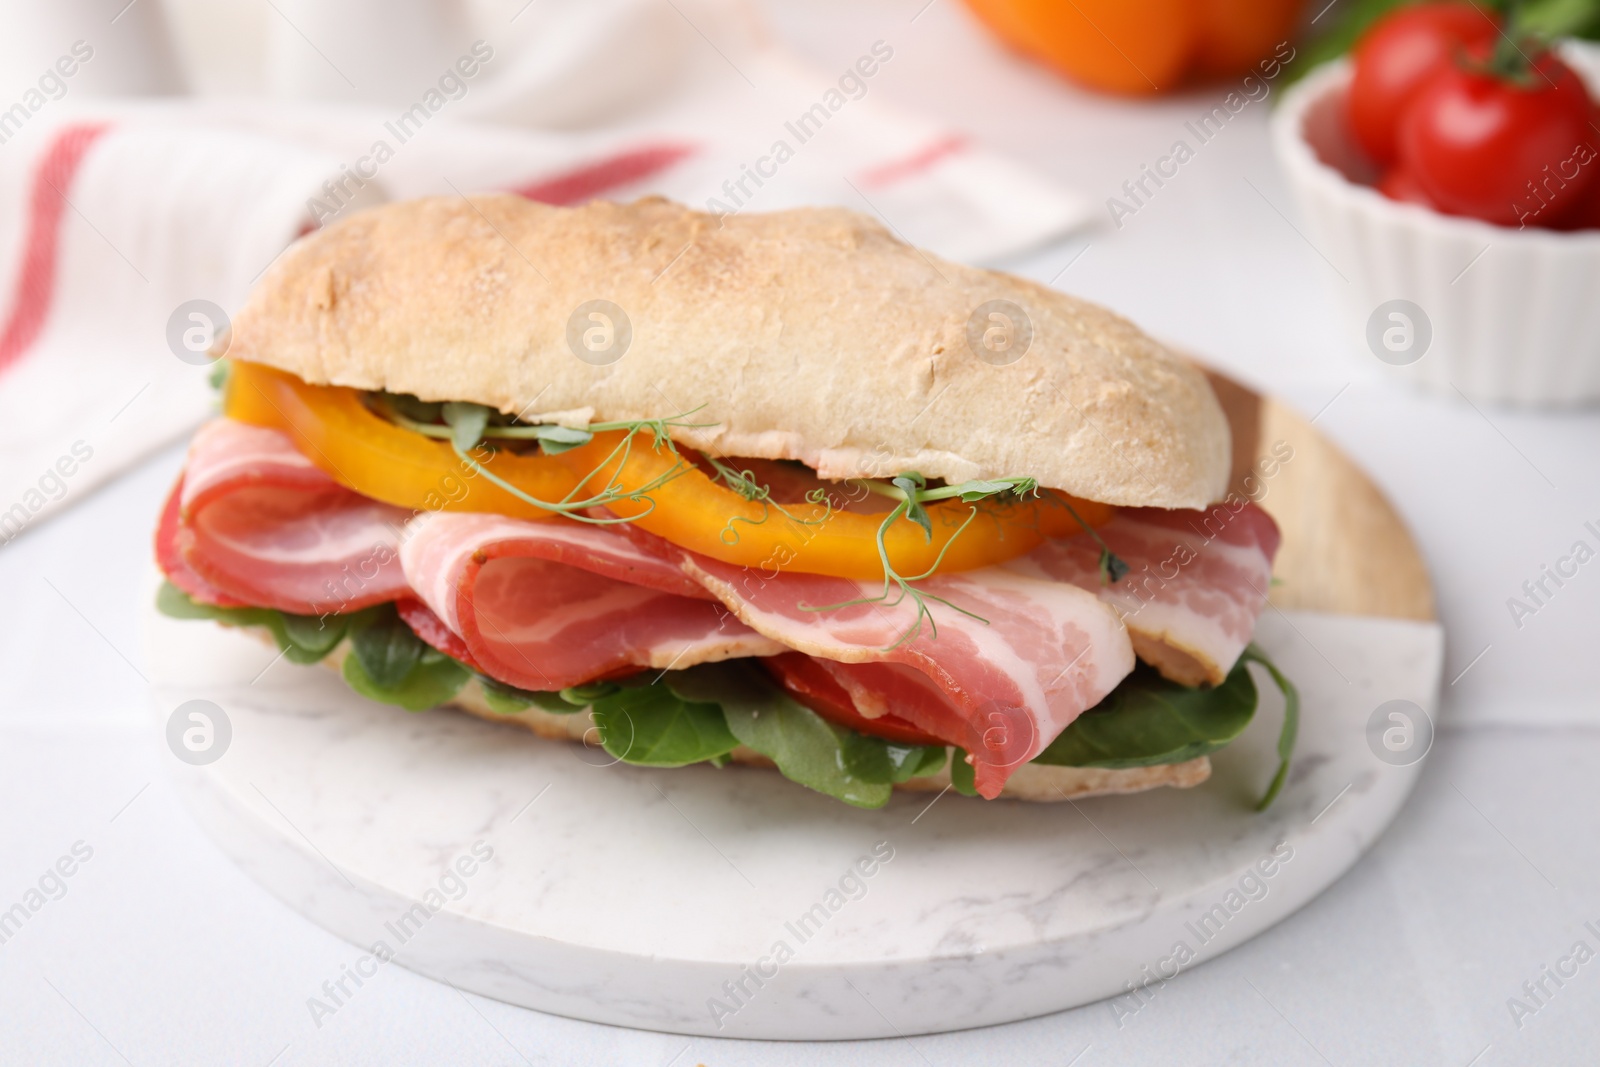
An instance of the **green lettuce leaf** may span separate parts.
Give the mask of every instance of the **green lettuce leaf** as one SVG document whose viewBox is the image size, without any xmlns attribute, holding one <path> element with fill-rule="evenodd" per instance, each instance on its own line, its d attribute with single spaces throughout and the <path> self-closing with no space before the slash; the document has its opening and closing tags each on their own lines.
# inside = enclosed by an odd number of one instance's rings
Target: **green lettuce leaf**
<svg viewBox="0 0 1600 1067">
<path fill-rule="evenodd" d="M 1277 746 L 1280 764 L 1256 811 L 1267 809 L 1285 784 L 1298 732 L 1299 700 L 1297 689 L 1253 643 L 1246 649 L 1222 684 L 1213 688 L 1189 688 L 1168 681 L 1143 663 L 1096 707 L 1082 714 L 1033 761 L 1041 764 L 1116 768 L 1177 763 L 1215 752 L 1235 740 L 1250 723 L 1258 704 L 1258 693 L 1247 664 L 1260 663 L 1281 691 L 1285 702 L 1284 719 Z"/>
<path fill-rule="evenodd" d="M 1097 706 L 1081 714 L 1033 762 L 1050 765 L 1124 768 L 1182 762 L 1218 750 L 1235 739 L 1251 721 L 1257 704 L 1257 691 L 1242 658 L 1219 687 L 1190 688 L 1165 680 L 1154 669 L 1142 664 Z"/>
<path fill-rule="evenodd" d="M 477 679 L 489 708 L 498 714 L 515 715 L 535 706 L 544 711 L 556 714 L 571 714 L 583 710 L 583 706 L 569 702 L 556 693 L 519 689 L 479 673 Z"/>
<path fill-rule="evenodd" d="M 891 782 L 898 783 L 914 778 L 937 774 L 944 767 L 949 751 L 945 746 L 926 746 L 904 745 L 892 742 L 885 742 L 885 753 L 889 762 L 889 777 Z"/>
<path fill-rule="evenodd" d="M 400 618 L 393 604 L 382 604 L 351 617 L 349 628 L 351 649 L 341 668 L 346 682 L 361 695 L 413 711 L 425 710 L 451 700 L 473 674 L 467 667 L 422 641 Z"/>
<path fill-rule="evenodd" d="M 731 661 L 668 673 L 652 684 L 601 682 L 552 693 L 523 690 L 477 675 L 491 710 L 512 715 L 533 707 L 565 715 L 591 707 L 606 751 L 624 762 L 655 766 L 679 766 L 706 761 L 721 766 L 739 743 L 765 755 L 792 781 L 862 808 L 886 804 L 893 784 L 940 771 L 948 757 L 954 790 L 974 796 L 973 770 L 963 749 L 895 744 L 829 722 L 790 697 L 753 662 Z M 1259 698 L 1246 664 L 1261 663 L 1284 694 L 1286 710 L 1278 745 L 1280 764 L 1259 808 L 1269 805 L 1284 785 L 1298 730 L 1298 695 L 1292 683 L 1252 644 L 1219 687 L 1197 689 L 1179 686 L 1142 664 L 1102 702 L 1079 717 L 1034 760 L 1040 764 L 1121 768 L 1180 762 L 1213 752 L 1233 741 L 1251 722 Z M 412 710 L 424 710 L 451 700 L 475 672 L 421 641 L 387 604 L 348 615 L 298 616 L 262 608 L 221 608 L 197 603 L 167 582 L 157 596 L 158 609 L 169 616 L 269 628 L 287 658 L 303 664 L 318 661 L 348 635 L 352 646 L 342 668 L 347 684 L 366 697 Z"/>
<path fill-rule="evenodd" d="M 404 677 L 390 684 L 380 684 L 369 675 L 360 657 L 352 654 L 345 658 L 342 669 L 343 678 L 357 693 L 375 701 L 395 705 L 410 711 L 424 711 L 445 703 L 454 697 L 473 674 L 470 670 L 455 660 L 430 648 L 422 654 Z"/>
<path fill-rule="evenodd" d="M 351 630 L 351 655 L 359 661 L 364 676 L 379 688 L 393 688 L 402 684 L 419 664 L 424 650 L 428 648 L 390 606 L 389 611 L 373 614 Z"/>
<path fill-rule="evenodd" d="M 715 704 L 683 699 L 666 685 L 654 684 L 621 689 L 594 701 L 591 710 L 604 749 L 617 759 L 640 765 L 674 767 L 723 758 L 740 743 L 729 730 L 721 709 Z"/>
<path fill-rule="evenodd" d="M 895 745 L 831 723 L 788 696 L 755 665 L 737 660 L 669 673 L 662 682 L 681 697 L 720 706 L 728 729 L 739 742 L 774 761 L 785 778 L 859 807 L 874 808 L 887 804 L 894 783 L 919 775 L 934 773 L 944 762 L 944 748 Z"/>
<path fill-rule="evenodd" d="M 207 619 L 235 626 L 261 626 L 269 630 L 279 648 L 291 662 L 306 664 L 321 661 L 345 635 L 353 615 L 307 616 L 290 614 L 267 608 L 245 607 L 220 607 L 197 602 L 169 581 L 163 583 L 157 595 L 156 605 L 161 614 L 180 619 Z"/>
<path fill-rule="evenodd" d="M 966 796 L 978 796 L 975 786 L 975 767 L 966 761 L 968 753 L 963 749 L 958 747 L 951 751 L 951 784 L 955 791 Z"/>
</svg>

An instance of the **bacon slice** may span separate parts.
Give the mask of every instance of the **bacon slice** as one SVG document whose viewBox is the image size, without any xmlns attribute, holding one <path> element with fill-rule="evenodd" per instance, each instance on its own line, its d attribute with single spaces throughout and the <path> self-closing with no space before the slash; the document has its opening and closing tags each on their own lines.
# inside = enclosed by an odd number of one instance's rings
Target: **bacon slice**
<svg viewBox="0 0 1600 1067">
<path fill-rule="evenodd" d="M 225 417 L 208 421 L 194 434 L 185 464 L 181 497 L 183 514 L 191 515 L 222 496 L 242 488 L 262 485 L 319 490 L 335 485 L 334 480 L 297 450 L 290 439 L 279 431 L 251 425 Z"/>
<path fill-rule="evenodd" d="M 1264 608 L 1280 534 L 1272 518 L 1251 502 L 1234 511 L 1224 503 L 1207 511 L 1124 509 L 1097 531 L 1112 551 L 1130 565 L 1131 571 L 1115 584 L 1104 584 L 1099 569 L 1099 546 L 1087 535 L 1048 542 L 1029 555 L 1005 565 L 1015 573 L 1068 583 L 1093 592 L 1118 611 L 1131 633 L 1135 652 L 1169 678 L 1184 685 L 1220 684 L 1251 639 L 1257 619 Z"/>
<path fill-rule="evenodd" d="M 753 571 L 678 550 L 683 567 L 753 629 L 788 647 L 831 662 L 830 669 L 845 688 L 880 694 L 895 713 L 926 731 L 965 748 L 973 758 L 977 792 L 992 799 L 1012 772 L 1036 755 L 1082 712 L 1101 701 L 1134 666 L 1134 655 L 1126 632 L 1110 608 L 1075 585 L 1022 575 L 996 567 L 934 577 L 918 583 L 932 617 L 913 640 L 900 640 L 916 623 L 917 612 L 908 596 L 895 604 L 866 602 L 819 612 L 816 608 L 879 596 L 883 585 L 815 575 Z M 867 716 L 884 712 L 857 696 L 857 709 Z M 960 606 L 964 613 L 932 599 L 938 597 Z"/>
<path fill-rule="evenodd" d="M 1099 533 L 1135 570 L 1114 586 L 1101 585 L 1096 542 L 1086 536 L 1054 542 L 1004 566 L 939 576 L 917 583 L 929 611 L 916 638 L 901 640 L 919 618 L 911 597 L 881 603 L 881 585 L 815 575 L 755 571 L 700 557 L 638 529 L 456 513 L 416 516 L 347 491 L 296 451 L 285 435 L 220 419 L 197 433 L 187 469 L 164 510 L 157 548 L 164 570 L 199 600 L 269 606 L 297 612 L 344 611 L 399 598 L 406 621 L 427 641 L 486 674 L 521 688 L 552 690 L 649 667 L 665 668 L 743 656 L 805 655 L 808 685 L 861 715 L 961 746 L 972 755 L 978 792 L 990 797 L 1083 711 L 1103 699 L 1133 667 L 1135 651 L 1181 682 L 1220 682 L 1249 639 L 1264 602 L 1279 535 L 1270 518 L 1252 505 L 1201 512 L 1125 509 Z"/>
<path fill-rule="evenodd" d="M 396 601 L 397 614 L 416 635 L 427 644 L 482 674 L 486 672 L 473 658 L 464 641 L 449 629 L 439 617 L 421 601 L 410 596 Z"/>
<path fill-rule="evenodd" d="M 415 593 L 451 632 L 459 636 L 477 664 L 495 679 L 526 689 L 555 690 L 644 668 L 677 668 L 730 658 L 776 654 L 784 648 L 740 623 L 668 561 L 607 527 L 553 522 L 532 522 L 485 514 L 435 513 L 414 519 L 399 557 Z"/>
<path fill-rule="evenodd" d="M 193 600 L 201 603 L 224 607 L 248 606 L 245 602 L 229 595 L 203 578 L 185 562 L 181 546 L 192 541 L 192 536 L 183 526 L 181 519 L 181 496 L 185 479 L 181 476 L 167 496 L 159 521 L 155 541 L 156 558 L 159 566 L 168 579 Z"/>
<path fill-rule="evenodd" d="M 213 589 L 240 602 L 302 614 L 351 611 L 406 595 L 408 588 L 396 553 L 409 512 L 371 500 L 341 486 L 302 456 L 284 434 L 221 418 L 205 425 L 195 436 L 179 492 L 180 523 L 172 542 L 184 565 Z"/>
</svg>

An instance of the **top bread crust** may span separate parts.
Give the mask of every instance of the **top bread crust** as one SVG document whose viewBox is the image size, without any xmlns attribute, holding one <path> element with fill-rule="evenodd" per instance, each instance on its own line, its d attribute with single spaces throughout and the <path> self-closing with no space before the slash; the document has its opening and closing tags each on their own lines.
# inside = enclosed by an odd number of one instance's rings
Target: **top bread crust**
<svg viewBox="0 0 1600 1067">
<path fill-rule="evenodd" d="M 948 482 L 1023 475 L 1081 498 L 1126 506 L 1201 508 L 1224 495 L 1230 464 L 1230 429 L 1211 388 L 1199 371 L 1106 309 L 1012 276 L 944 261 L 901 242 L 877 221 L 841 208 L 817 208 L 717 217 L 657 198 L 563 209 L 508 195 L 417 199 L 359 213 L 298 241 L 273 266 L 234 318 L 227 355 L 284 369 L 308 382 L 480 403 L 526 419 L 575 425 L 691 414 L 672 438 L 715 454 L 804 461 L 825 478 L 888 477 L 911 469 Z"/>
</svg>

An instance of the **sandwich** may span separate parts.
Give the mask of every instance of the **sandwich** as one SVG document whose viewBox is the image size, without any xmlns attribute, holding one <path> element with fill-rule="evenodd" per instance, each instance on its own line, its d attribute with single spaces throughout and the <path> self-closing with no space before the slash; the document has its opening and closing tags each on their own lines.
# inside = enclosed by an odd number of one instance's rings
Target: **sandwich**
<svg viewBox="0 0 1600 1067">
<path fill-rule="evenodd" d="M 1296 727 L 1294 689 L 1251 643 L 1280 537 L 1272 518 L 1229 488 L 1229 425 L 1204 375 L 1111 312 L 1018 278 L 944 261 L 901 242 L 875 221 L 839 208 L 714 217 L 659 199 L 561 209 L 507 196 L 421 199 L 360 213 L 301 239 L 272 266 L 219 340 L 222 414 L 197 431 L 156 533 L 163 613 L 251 629 L 298 665 L 326 661 L 360 695 L 416 712 L 444 706 L 603 750 L 606 762 L 660 767 L 754 765 L 858 807 L 882 806 L 896 787 L 1042 801 L 1201 783 L 1211 754 L 1244 731 L 1259 703 L 1252 662 L 1286 692 L 1277 768 L 1262 768 L 1263 806 L 1283 785 Z"/>
</svg>

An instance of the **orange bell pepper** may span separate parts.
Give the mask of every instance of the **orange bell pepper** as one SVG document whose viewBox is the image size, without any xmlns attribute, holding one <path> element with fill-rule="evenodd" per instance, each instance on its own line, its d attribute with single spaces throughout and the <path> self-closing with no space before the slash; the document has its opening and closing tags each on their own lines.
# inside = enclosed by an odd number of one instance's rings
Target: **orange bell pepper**
<svg viewBox="0 0 1600 1067">
<path fill-rule="evenodd" d="M 1289 38 L 1305 0 L 966 0 L 971 8 L 1006 43 L 1069 77 L 1093 88 L 1132 95 L 1148 95 L 1170 92 L 1197 78 L 1241 76 Z"/>
<path fill-rule="evenodd" d="M 878 581 L 884 577 L 877 541 L 884 518 L 895 502 L 885 499 L 884 514 L 866 514 L 810 503 L 774 504 L 742 497 L 691 465 L 637 501 L 621 499 L 607 505 L 610 511 L 679 546 L 728 563 L 772 571 L 790 571 Z M 1114 514 L 1115 508 L 1042 490 L 1038 499 L 968 504 L 954 498 L 926 504 L 932 535 L 903 517 L 883 533 L 885 552 L 898 573 L 909 578 L 936 568 L 939 573 L 957 572 L 1000 563 L 1032 551 L 1046 536 L 1065 537 L 1083 532 L 1064 501 L 1088 524 L 1100 526 Z M 655 449 L 647 435 L 634 438 L 625 458 L 609 459 L 623 434 L 599 434 L 591 444 L 562 454 L 582 481 L 585 496 L 613 483 L 625 490 L 659 481 L 687 460 L 667 448 Z"/>
<path fill-rule="evenodd" d="M 363 403 L 360 392 L 352 388 L 310 385 L 290 374 L 257 363 L 232 362 L 222 409 L 229 418 L 285 432 L 304 456 L 343 485 L 370 498 L 419 512 L 440 510 L 490 512 L 534 520 L 555 519 L 553 512 L 535 507 L 481 477 L 455 456 L 449 443 L 413 433 L 378 416 Z M 559 499 L 574 485 L 567 465 L 545 456 L 525 457 L 502 453 L 484 457 L 488 469 L 539 499 Z"/>
<path fill-rule="evenodd" d="M 558 501 L 571 494 L 587 499 L 610 489 L 624 493 L 651 486 L 636 499 L 612 499 L 608 510 L 673 543 L 724 562 L 772 571 L 794 571 L 868 580 L 884 577 L 876 540 L 884 517 L 808 503 L 778 505 L 746 498 L 715 481 L 673 448 L 656 446 L 649 432 L 605 431 L 584 446 L 551 456 L 481 450 L 473 456 L 485 470 L 541 501 Z M 555 520 L 559 517 L 508 492 L 458 458 L 448 442 L 414 433 L 375 414 L 354 388 L 310 385 L 292 375 L 258 364 L 233 362 L 223 408 L 228 417 L 286 432 L 302 454 L 345 486 L 371 498 L 410 509 L 488 512 L 528 519 Z M 938 572 L 954 572 L 1003 562 L 1035 548 L 1045 536 L 1064 537 L 1083 532 L 1064 501 L 1088 524 L 1101 525 L 1115 513 L 1112 507 L 1043 491 L 1038 499 L 970 505 L 953 499 L 927 504 L 932 539 L 917 524 L 901 519 L 885 534 L 885 549 L 898 572 L 910 578 L 938 565 Z"/>
</svg>

